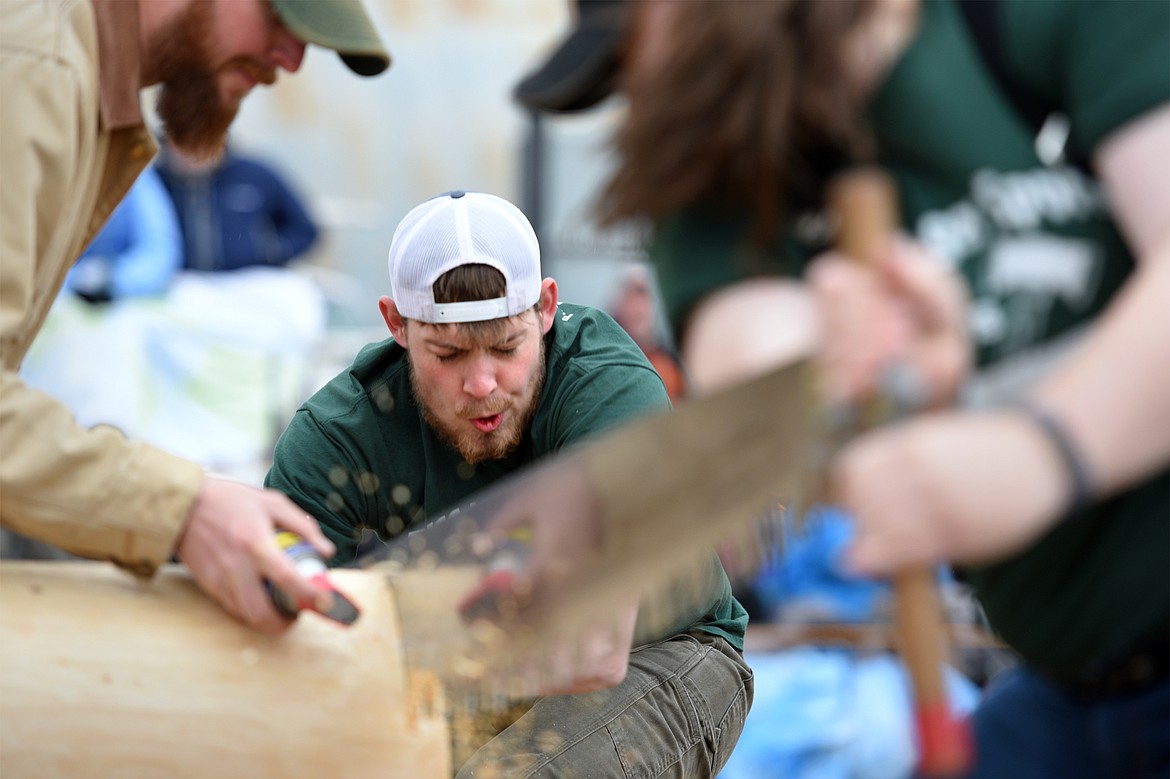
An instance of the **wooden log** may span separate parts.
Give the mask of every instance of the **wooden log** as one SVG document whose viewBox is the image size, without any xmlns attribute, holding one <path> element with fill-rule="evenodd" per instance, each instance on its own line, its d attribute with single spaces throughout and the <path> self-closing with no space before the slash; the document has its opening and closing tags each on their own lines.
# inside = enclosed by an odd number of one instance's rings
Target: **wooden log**
<svg viewBox="0 0 1170 779">
<path fill-rule="evenodd" d="M 230 619 L 197 588 L 184 568 L 171 565 L 144 584 L 106 564 L 87 562 L 6 562 L 0 563 L 0 774 L 4 779 L 182 777 L 317 779 L 330 776 L 426 779 L 451 776 L 450 742 L 440 687 L 433 679 L 406 674 L 393 593 L 382 575 L 371 571 L 335 570 L 334 582 L 362 608 L 362 617 L 348 630 L 314 614 L 306 614 L 282 637 L 264 637 Z"/>
</svg>

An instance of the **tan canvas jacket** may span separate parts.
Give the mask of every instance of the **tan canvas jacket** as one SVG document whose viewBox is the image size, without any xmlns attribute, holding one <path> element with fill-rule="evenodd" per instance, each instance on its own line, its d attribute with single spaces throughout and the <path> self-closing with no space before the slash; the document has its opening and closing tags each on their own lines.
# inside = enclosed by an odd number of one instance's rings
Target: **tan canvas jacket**
<svg viewBox="0 0 1170 779">
<path fill-rule="evenodd" d="M 139 110 L 137 4 L 110 0 L 3 0 L 0 4 L 0 525 L 80 555 L 112 561 L 137 573 L 148 576 L 171 553 L 203 477 L 201 468 L 148 445 L 129 442 L 114 428 L 80 429 L 65 406 L 23 384 L 17 372 L 69 269 L 156 151 Z"/>
</svg>

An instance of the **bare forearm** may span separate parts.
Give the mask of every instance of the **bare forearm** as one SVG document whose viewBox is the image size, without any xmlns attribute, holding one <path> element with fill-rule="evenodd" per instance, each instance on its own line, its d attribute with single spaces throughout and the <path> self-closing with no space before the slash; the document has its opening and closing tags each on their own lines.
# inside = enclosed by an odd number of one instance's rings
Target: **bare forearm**
<svg viewBox="0 0 1170 779">
<path fill-rule="evenodd" d="M 1039 387 L 1033 397 L 1062 423 L 1081 454 L 1098 494 L 1105 495 L 1121 490 L 1170 461 L 1170 250 L 1170 239 L 1162 241 L 1142 262 L 1132 279 L 1068 363 Z"/>
<path fill-rule="evenodd" d="M 813 298 L 805 286 L 792 281 L 776 279 L 753 279 L 719 291 L 707 297 L 696 309 L 690 321 L 685 342 L 681 344 L 683 362 L 687 369 L 694 392 L 698 395 L 708 394 L 761 374 L 812 352 L 818 340 L 818 317 Z"/>
<path fill-rule="evenodd" d="M 1170 262 L 1170 183 L 1162 163 L 1170 154 L 1170 105 L 1164 104 L 1118 129 L 1101 144 L 1094 158 L 1095 167 L 1107 191 L 1121 231 L 1132 248 L 1138 267 L 1131 281 L 1096 324 L 1089 338 L 1063 369 L 1051 376 L 1036 392 L 1037 399 L 1066 426 L 1101 494 L 1115 492 L 1170 461 Z"/>
</svg>

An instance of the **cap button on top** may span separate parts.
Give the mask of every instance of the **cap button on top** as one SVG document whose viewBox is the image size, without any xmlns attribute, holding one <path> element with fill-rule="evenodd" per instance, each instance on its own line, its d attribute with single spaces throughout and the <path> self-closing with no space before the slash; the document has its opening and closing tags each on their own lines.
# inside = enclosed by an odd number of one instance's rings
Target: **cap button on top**
<svg viewBox="0 0 1170 779">
<path fill-rule="evenodd" d="M 448 195 L 453 199 L 457 199 L 463 197 L 465 194 L 465 192 L 460 190 L 452 191 Z"/>
</svg>

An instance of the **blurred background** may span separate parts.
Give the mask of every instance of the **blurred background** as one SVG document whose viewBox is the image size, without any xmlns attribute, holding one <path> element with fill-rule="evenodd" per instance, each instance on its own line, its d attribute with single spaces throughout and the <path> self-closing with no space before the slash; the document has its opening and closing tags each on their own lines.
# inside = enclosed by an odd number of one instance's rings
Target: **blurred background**
<svg viewBox="0 0 1170 779">
<path fill-rule="evenodd" d="M 592 112 L 551 118 L 533 115 L 512 99 L 513 86 L 555 46 L 571 27 L 570 3 L 560 0 L 366 0 L 394 60 L 388 72 L 371 79 L 355 78 L 333 52 L 310 46 L 302 70 L 271 88 L 256 90 L 245 103 L 231 133 L 237 151 L 265 160 L 286 175 L 320 225 L 320 238 L 302 262 L 324 294 L 328 307 L 328 336 L 319 344 L 309 391 L 345 367 L 362 344 L 386 337 L 376 298 L 388 292 L 386 256 L 395 227 L 411 208 L 442 191 L 464 189 L 494 193 L 517 204 L 529 216 L 540 239 L 544 274 L 558 279 L 562 300 L 612 310 L 627 267 L 641 263 L 640 238 L 630 227 L 598 232 L 591 214 L 596 191 L 609 171 L 608 137 L 622 106 L 616 97 Z M 654 293 L 655 328 L 664 340 L 667 331 Z"/>
<path fill-rule="evenodd" d="M 374 78 L 356 78 L 332 51 L 309 46 L 301 70 L 247 96 L 230 133 L 230 161 L 210 170 L 192 170 L 164 148 L 155 164 L 177 213 L 184 258 L 176 269 L 140 236 L 135 250 L 123 241 L 95 241 L 62 293 L 21 369 L 25 382 L 62 400 L 86 426 L 103 423 L 250 484 L 262 482 L 276 440 L 301 401 L 349 365 L 362 345 L 388 337 L 376 300 L 389 292 L 386 257 L 395 227 L 410 209 L 443 191 L 460 189 L 490 192 L 516 203 L 528 216 L 540 237 L 544 274 L 558 279 L 562 300 L 616 311 L 621 306 L 637 312 L 637 327 L 667 341 L 654 278 L 642 259 L 639 235 L 630 227 L 598 232 L 591 217 L 595 193 L 609 171 L 608 138 L 622 107 L 617 99 L 583 115 L 536 118 L 512 99 L 513 86 L 557 44 L 571 27 L 570 4 L 562 0 L 367 0 L 367 6 L 394 60 L 388 71 Z M 162 223 L 156 210 L 110 232 L 142 235 Z M 137 285 L 110 284 L 111 267 L 132 265 L 129 255 L 137 255 Z M 152 128 L 154 95 L 147 91 L 142 102 Z M 173 237 L 155 237 L 155 246 L 174 242 Z"/>
<path fill-rule="evenodd" d="M 330 312 L 332 325 L 381 325 L 375 299 L 386 290 L 386 253 L 397 222 L 419 202 L 449 189 L 467 189 L 494 193 L 519 205 L 534 223 L 541 241 L 546 275 L 557 277 L 565 300 L 597 305 L 605 302 L 616 266 L 637 258 L 637 235 L 595 232 L 589 214 L 593 193 L 607 170 L 606 139 L 619 106 L 613 101 L 597 111 L 538 122 L 511 98 L 512 87 L 569 30 L 569 4 L 560 0 L 368 0 L 367 4 L 394 58 L 389 72 L 372 79 L 354 78 L 332 52 L 311 47 L 300 72 L 248 97 L 232 132 L 238 150 L 267 160 L 283 171 L 303 194 L 322 229 L 322 237 L 307 260 L 355 282 L 349 306 Z"/>
</svg>

